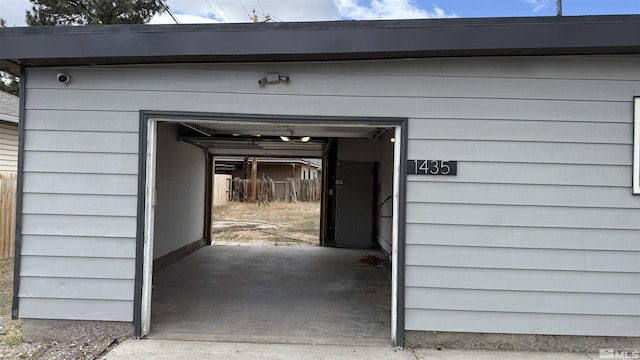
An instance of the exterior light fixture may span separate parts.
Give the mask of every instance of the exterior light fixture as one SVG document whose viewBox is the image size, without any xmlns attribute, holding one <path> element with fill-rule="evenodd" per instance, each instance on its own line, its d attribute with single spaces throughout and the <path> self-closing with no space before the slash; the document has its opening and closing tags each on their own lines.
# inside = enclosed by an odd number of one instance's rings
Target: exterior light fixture
<svg viewBox="0 0 640 360">
<path fill-rule="evenodd" d="M 301 137 L 300 140 L 300 141 L 304 143 L 308 142 L 311 138 L 308 136 L 303 136 L 305 137 Z"/>
<path fill-rule="evenodd" d="M 282 82 L 287 83 L 288 83 L 290 79 L 288 75 L 281 75 L 278 73 L 269 73 L 264 77 L 258 80 L 258 82 L 260 86 L 264 86 L 268 84 L 274 84 Z"/>
<path fill-rule="evenodd" d="M 281 140 L 285 142 L 289 142 L 290 140 L 290 138 L 286 136 L 280 136 Z"/>
</svg>

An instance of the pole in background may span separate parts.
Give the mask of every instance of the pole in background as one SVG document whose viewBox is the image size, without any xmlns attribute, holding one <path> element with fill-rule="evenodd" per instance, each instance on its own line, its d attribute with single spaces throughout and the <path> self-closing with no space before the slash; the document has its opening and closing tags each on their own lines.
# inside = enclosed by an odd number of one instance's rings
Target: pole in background
<svg viewBox="0 0 640 360">
<path fill-rule="evenodd" d="M 556 3 L 556 15 L 558 16 L 562 16 L 562 0 L 557 0 Z"/>
</svg>

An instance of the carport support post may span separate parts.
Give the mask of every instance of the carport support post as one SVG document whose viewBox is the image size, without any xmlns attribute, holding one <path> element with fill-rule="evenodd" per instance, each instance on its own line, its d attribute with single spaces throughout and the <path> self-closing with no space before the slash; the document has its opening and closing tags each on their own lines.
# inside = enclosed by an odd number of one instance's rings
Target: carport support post
<svg viewBox="0 0 640 360">
<path fill-rule="evenodd" d="M 251 202 L 256 202 L 257 200 L 257 158 L 253 156 L 252 161 L 251 182 Z"/>
</svg>

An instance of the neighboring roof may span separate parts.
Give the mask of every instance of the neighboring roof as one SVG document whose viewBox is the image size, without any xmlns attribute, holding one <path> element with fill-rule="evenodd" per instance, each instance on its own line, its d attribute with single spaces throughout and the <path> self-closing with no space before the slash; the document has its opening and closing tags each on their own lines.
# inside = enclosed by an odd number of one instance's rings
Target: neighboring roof
<svg viewBox="0 0 640 360">
<path fill-rule="evenodd" d="M 187 25 L 121 25 L 0 28 L 0 67 L 17 74 L 21 66 L 103 65 L 190 62 L 207 62 L 341 60 L 458 56 L 599 54 L 640 54 L 640 15 L 614 15 L 605 16 L 429 19 L 411 20 L 310 22 L 302 23 L 262 23 Z"/>
<path fill-rule="evenodd" d="M 17 96 L 4 92 L 0 91 L 0 122 L 18 123 L 19 105 L 19 99 Z"/>
</svg>

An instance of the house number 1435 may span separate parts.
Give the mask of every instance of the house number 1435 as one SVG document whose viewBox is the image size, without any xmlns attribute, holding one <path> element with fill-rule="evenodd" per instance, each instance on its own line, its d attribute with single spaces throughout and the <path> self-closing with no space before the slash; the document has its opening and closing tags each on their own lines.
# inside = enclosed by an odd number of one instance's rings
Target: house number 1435
<svg viewBox="0 0 640 360">
<path fill-rule="evenodd" d="M 442 175 L 455 176 L 457 173 L 457 161 L 431 160 L 408 160 L 407 167 L 407 173 L 411 175 Z"/>
</svg>

